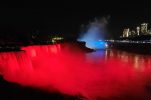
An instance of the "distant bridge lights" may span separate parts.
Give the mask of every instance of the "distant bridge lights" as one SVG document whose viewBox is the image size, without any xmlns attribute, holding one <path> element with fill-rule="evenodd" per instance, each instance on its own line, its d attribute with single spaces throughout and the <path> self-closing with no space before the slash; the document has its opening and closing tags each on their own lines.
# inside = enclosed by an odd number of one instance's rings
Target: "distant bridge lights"
<svg viewBox="0 0 151 100">
<path fill-rule="evenodd" d="M 117 43 L 139 43 L 137 44 L 141 43 L 139 44 L 145 43 L 143 44 L 147 43 L 151 43 L 151 40 L 138 41 L 126 40 L 105 40 L 106 42 Z"/>
</svg>

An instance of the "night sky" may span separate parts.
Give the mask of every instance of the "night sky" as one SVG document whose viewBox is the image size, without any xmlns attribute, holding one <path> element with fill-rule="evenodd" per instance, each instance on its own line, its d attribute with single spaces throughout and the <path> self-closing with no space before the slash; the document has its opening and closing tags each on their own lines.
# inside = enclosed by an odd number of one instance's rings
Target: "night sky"
<svg viewBox="0 0 151 100">
<path fill-rule="evenodd" d="M 121 33 L 123 28 L 126 27 L 135 28 L 135 27 L 143 22 L 147 22 L 151 24 L 151 8 L 150 3 L 146 2 L 137 2 L 139 1 L 132 2 L 132 0 L 130 1 L 122 1 L 120 2 L 116 1 L 112 2 L 110 1 L 102 2 L 98 1 L 98 2 L 93 1 L 81 2 L 77 2 L 69 1 L 71 2 L 58 1 L 54 3 L 55 2 L 44 2 L 46 3 L 40 2 L 13 2 L 1 3 L 0 14 L 0 32 L 3 33 L 7 32 L 8 33 L 15 33 L 24 34 L 36 31 L 37 30 L 44 33 L 61 33 L 67 35 L 74 35 L 76 36 L 80 31 L 80 26 L 83 24 L 88 24 L 89 22 L 94 20 L 94 18 L 98 18 L 98 19 L 104 16 L 110 16 L 109 23 L 107 27 L 108 31 L 111 36 L 117 36 Z"/>
</svg>

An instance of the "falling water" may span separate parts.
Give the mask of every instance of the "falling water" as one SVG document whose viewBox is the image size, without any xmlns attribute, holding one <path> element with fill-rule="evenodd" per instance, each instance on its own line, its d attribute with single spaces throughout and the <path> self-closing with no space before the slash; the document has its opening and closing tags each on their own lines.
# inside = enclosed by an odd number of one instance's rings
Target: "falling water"
<svg viewBox="0 0 151 100">
<path fill-rule="evenodd" d="M 108 23 L 108 17 L 103 17 L 100 19 L 94 19 L 96 20 L 92 22 L 87 25 L 85 26 L 87 27 L 82 27 L 84 31 L 81 31 L 80 35 L 78 39 L 78 41 L 82 41 L 86 42 L 86 47 L 94 49 L 102 49 L 106 48 L 106 42 L 104 41 L 104 37 L 106 34 L 106 27 Z"/>
<path fill-rule="evenodd" d="M 0 53 L 0 73 L 5 80 L 19 84 L 23 86 L 27 86 L 39 88 L 51 92 L 57 91 L 64 94 L 75 95 L 79 94 L 90 100 L 103 100 L 101 99 L 110 100 L 116 99 L 121 100 L 135 100 L 133 99 L 140 100 L 147 100 L 150 98 L 148 90 L 150 88 L 146 88 L 146 86 L 151 87 L 150 83 L 151 81 L 151 56 L 137 55 L 119 51 L 111 50 L 98 51 L 91 53 L 86 53 L 82 52 L 77 48 L 71 46 L 73 45 L 65 44 L 58 44 L 54 45 L 32 46 L 22 47 L 22 51 L 18 52 L 14 52 Z"/>
</svg>

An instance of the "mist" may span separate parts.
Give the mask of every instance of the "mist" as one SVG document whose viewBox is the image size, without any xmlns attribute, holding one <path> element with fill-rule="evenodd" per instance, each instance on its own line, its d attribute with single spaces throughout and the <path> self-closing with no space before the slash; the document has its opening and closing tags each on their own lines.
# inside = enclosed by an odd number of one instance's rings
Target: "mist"
<svg viewBox="0 0 151 100">
<path fill-rule="evenodd" d="M 107 26 L 109 18 L 109 16 L 107 17 L 103 17 L 98 19 L 96 18 L 91 22 L 87 25 L 82 27 L 82 31 L 81 31 L 79 36 L 78 41 L 82 41 L 86 42 L 86 46 L 89 48 L 96 49 L 101 49 L 105 48 L 106 44 L 103 40 L 104 40 L 105 36 L 107 33 Z"/>
<path fill-rule="evenodd" d="M 147 77 L 145 76 L 151 77 L 150 63 L 146 63 L 145 62 L 145 66 L 148 64 L 148 67 L 146 67 L 141 71 L 140 71 L 134 67 L 132 67 L 131 63 L 122 61 L 125 59 L 117 58 L 120 56 L 115 56 L 116 52 L 112 54 L 112 52 L 108 54 L 111 54 L 110 58 L 105 58 L 110 55 L 104 55 L 108 53 L 102 53 L 102 54 L 98 52 L 99 56 L 97 57 L 93 54 L 86 55 L 80 51 L 81 50 L 72 45 L 74 44 L 55 44 L 57 45 L 34 46 L 22 47 L 23 51 L 19 52 L 12 52 L 0 53 L 0 73 L 3 77 L 7 81 L 19 84 L 23 86 L 35 87 L 49 92 L 58 92 L 63 94 L 74 95 L 72 96 L 80 95 L 85 98 L 79 100 L 112 100 L 115 98 L 121 98 L 118 100 L 122 100 L 127 97 L 127 100 L 129 100 L 129 96 L 139 99 L 146 96 L 145 86 L 147 83 Z M 133 59 L 128 59 L 131 60 Z M 146 61 L 148 60 L 143 60 Z"/>
</svg>

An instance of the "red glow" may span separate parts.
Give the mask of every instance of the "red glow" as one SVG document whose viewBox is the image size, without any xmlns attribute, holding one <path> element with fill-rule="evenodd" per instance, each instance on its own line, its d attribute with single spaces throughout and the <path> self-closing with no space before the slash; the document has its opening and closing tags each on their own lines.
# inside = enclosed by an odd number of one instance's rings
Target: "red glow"
<svg viewBox="0 0 151 100">
<path fill-rule="evenodd" d="M 150 71 L 151 73 L 151 57 L 149 56 L 134 55 L 126 53 L 114 51 L 107 51 L 102 55 L 98 57 L 94 60 L 86 58 L 93 54 L 89 54 L 87 57 L 85 53 L 79 52 L 78 53 L 78 49 L 68 45 L 64 44 L 58 44 L 56 45 L 34 46 L 23 47 L 21 52 L 0 53 L 0 73 L 7 81 L 14 82 L 20 84 L 24 86 L 28 86 L 35 87 L 47 90 L 52 92 L 55 91 L 59 91 L 59 92 L 72 95 L 81 94 L 90 99 L 95 100 L 99 98 L 109 98 L 116 97 L 123 98 L 128 95 L 138 98 L 148 98 L 147 90 L 146 92 L 145 87 L 147 83 L 151 76 Z"/>
</svg>

